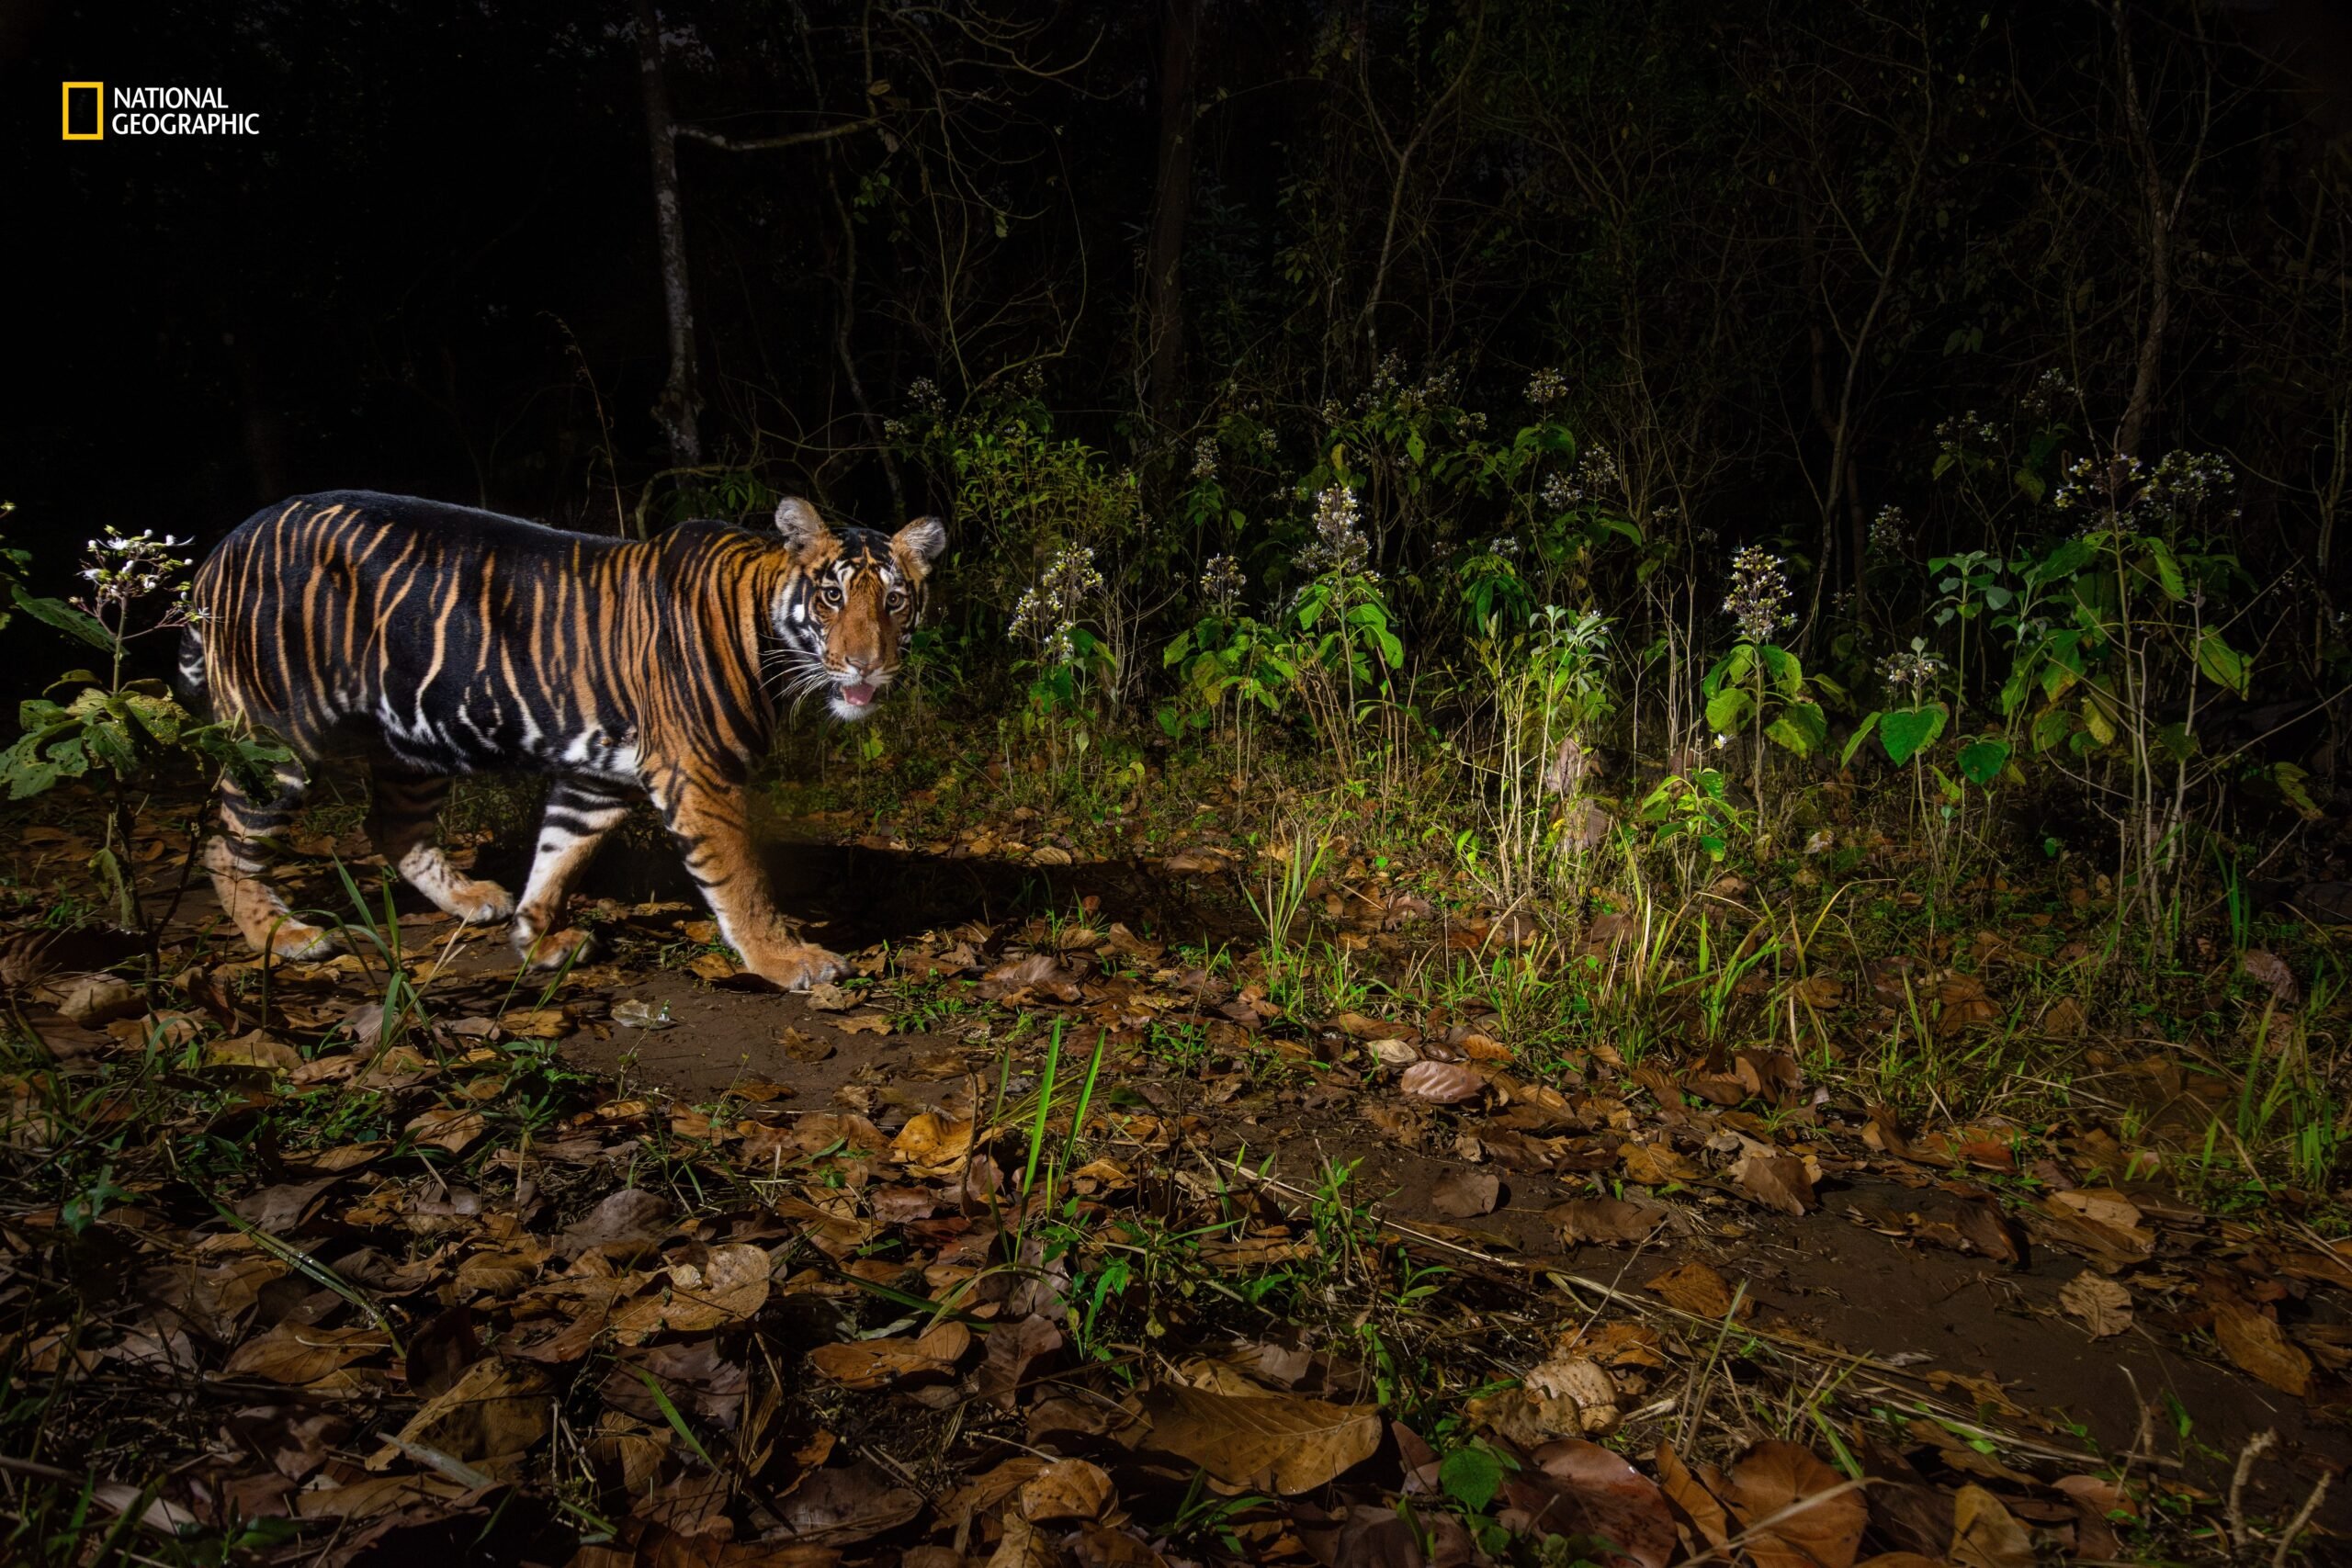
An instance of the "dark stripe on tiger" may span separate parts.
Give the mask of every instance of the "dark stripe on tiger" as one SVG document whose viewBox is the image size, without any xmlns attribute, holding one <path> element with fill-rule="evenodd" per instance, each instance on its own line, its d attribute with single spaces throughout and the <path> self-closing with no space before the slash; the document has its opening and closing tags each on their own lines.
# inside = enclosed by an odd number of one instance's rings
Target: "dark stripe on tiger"
<svg viewBox="0 0 2352 1568">
<path fill-rule="evenodd" d="M 752 857 L 743 784 L 769 743 L 780 705 L 822 693 L 837 716 L 861 718 L 897 674 L 945 535 L 935 519 L 920 519 L 892 536 L 854 528 L 833 532 L 804 501 L 781 503 L 774 535 L 696 521 L 643 543 L 560 532 L 511 517 L 415 499 L 347 491 L 296 499 L 250 517 L 198 568 L 192 598 L 198 614 L 180 653 L 182 684 L 217 714 L 276 731 L 305 761 L 355 745 L 373 761 L 377 796 L 369 829 L 390 861 L 441 907 L 471 920 L 515 917 L 514 938 L 538 963 L 559 962 L 578 945 L 561 928 L 563 899 L 580 866 L 640 790 L 661 809 L 729 940 L 752 969 L 783 985 L 799 985 L 838 970 L 832 956 L 795 942 L 779 925 Z M 520 908 L 504 890 L 458 873 L 435 844 L 433 818 L 453 774 L 520 770 L 558 775 Z M 225 906 L 249 941 L 290 955 L 324 951 L 326 933 L 292 917 L 261 878 L 266 841 L 283 833 L 300 800 L 307 774 L 288 773 L 271 801 L 223 791 L 223 832 L 205 856 Z"/>
</svg>

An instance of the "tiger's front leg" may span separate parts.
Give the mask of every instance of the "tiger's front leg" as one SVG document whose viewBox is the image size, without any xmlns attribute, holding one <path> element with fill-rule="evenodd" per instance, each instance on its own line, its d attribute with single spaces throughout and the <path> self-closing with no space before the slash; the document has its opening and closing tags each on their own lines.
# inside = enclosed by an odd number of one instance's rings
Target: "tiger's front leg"
<svg viewBox="0 0 2352 1568">
<path fill-rule="evenodd" d="M 587 956 L 592 944 L 588 931 L 565 925 L 565 903 L 573 884 L 604 839 L 626 819 L 629 805 L 622 787 L 582 777 L 563 776 L 550 785 L 529 879 L 514 915 L 512 938 L 526 962 L 535 967 L 553 968 Z"/>
<path fill-rule="evenodd" d="M 286 834 L 307 790 L 307 777 L 301 770 L 289 766 L 277 773 L 277 792 L 268 799 L 256 799 L 225 778 L 220 786 L 219 810 L 223 831 L 209 839 L 201 858 L 224 911 L 253 950 L 289 960 L 322 958 L 334 951 L 335 942 L 329 931 L 296 918 L 265 875 L 270 849 Z"/>
<path fill-rule="evenodd" d="M 650 793 L 682 850 L 687 870 L 700 886 L 727 942 L 740 953 L 747 968 L 785 990 L 802 990 L 846 973 L 844 960 L 826 949 L 797 941 L 786 928 L 773 904 L 753 846 L 741 786 L 715 786 L 677 777 L 652 783 Z"/>
<path fill-rule="evenodd" d="M 447 776 L 416 773 L 379 759 L 372 769 L 371 808 L 367 827 L 371 840 L 402 877 L 443 911 L 469 924 L 494 923 L 508 919 L 515 908 L 511 895 L 497 884 L 466 875 L 452 865 L 438 841 L 437 814 L 450 789 Z"/>
</svg>

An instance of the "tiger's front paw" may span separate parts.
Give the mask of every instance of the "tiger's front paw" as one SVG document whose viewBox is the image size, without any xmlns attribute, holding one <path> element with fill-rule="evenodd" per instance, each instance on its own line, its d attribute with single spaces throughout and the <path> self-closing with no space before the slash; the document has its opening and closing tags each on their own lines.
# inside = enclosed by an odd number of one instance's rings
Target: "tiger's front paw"
<svg viewBox="0 0 2352 1568">
<path fill-rule="evenodd" d="M 323 959 L 334 953 L 338 945 L 333 934 L 324 929 L 286 918 L 275 923 L 269 931 L 266 946 L 269 953 L 281 960 L 307 962 Z"/>
<path fill-rule="evenodd" d="M 514 914 L 515 906 L 514 896 L 499 884 L 484 880 L 468 879 L 457 883 L 450 890 L 446 910 L 465 924 L 491 924 L 506 920 Z"/>
<path fill-rule="evenodd" d="M 584 962 L 594 950 L 594 933 L 582 928 L 568 927 L 527 939 L 519 928 L 515 934 L 515 945 L 528 966 L 538 969 L 556 969 L 571 963 Z"/>
<path fill-rule="evenodd" d="M 804 991 L 820 983 L 836 979 L 847 972 L 846 963 L 839 954 L 811 944 L 789 943 L 775 950 L 750 966 L 764 979 L 787 991 Z"/>
</svg>

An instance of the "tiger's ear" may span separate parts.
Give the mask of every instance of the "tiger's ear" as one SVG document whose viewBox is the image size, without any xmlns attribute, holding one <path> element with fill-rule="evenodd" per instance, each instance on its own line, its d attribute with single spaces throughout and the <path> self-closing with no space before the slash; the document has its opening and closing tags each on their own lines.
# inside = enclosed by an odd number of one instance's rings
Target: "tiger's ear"
<svg viewBox="0 0 2352 1568">
<path fill-rule="evenodd" d="M 937 516 L 927 516 L 909 523 L 892 537 L 892 552 L 906 558 L 914 573 L 919 576 L 944 551 L 946 536 L 943 522 Z"/>
<path fill-rule="evenodd" d="M 775 526 L 788 545 L 797 552 L 805 553 L 820 543 L 831 537 L 831 533 L 811 502 L 796 496 L 787 496 L 780 500 L 775 513 Z"/>
</svg>

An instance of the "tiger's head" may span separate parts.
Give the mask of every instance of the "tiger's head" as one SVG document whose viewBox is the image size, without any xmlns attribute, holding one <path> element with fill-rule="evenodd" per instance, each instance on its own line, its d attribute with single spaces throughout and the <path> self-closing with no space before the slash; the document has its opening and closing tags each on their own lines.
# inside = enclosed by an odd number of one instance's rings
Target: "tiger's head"
<svg viewBox="0 0 2352 1568">
<path fill-rule="evenodd" d="M 771 614 L 781 649 L 785 694 L 799 698 L 823 690 L 831 713 L 846 721 L 869 716 L 876 698 L 898 674 L 922 610 L 928 570 L 945 547 L 944 526 L 937 517 L 918 518 L 892 535 L 857 527 L 831 530 L 808 501 L 787 496 L 776 508 L 775 523 L 795 562 Z"/>
</svg>

